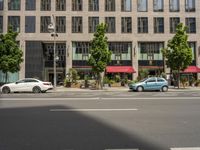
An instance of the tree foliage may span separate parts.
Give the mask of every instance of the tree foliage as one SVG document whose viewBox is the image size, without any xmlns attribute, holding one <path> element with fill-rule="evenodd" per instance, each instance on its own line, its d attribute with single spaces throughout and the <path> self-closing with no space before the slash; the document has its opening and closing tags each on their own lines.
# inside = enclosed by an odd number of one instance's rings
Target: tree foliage
<svg viewBox="0 0 200 150">
<path fill-rule="evenodd" d="M 180 75 L 180 71 L 182 71 L 188 67 L 192 62 L 192 49 L 189 47 L 188 42 L 188 36 L 186 33 L 187 27 L 181 23 L 177 26 L 176 31 L 176 33 L 174 37 L 170 40 L 168 41 L 167 48 L 163 49 L 163 52 L 162 50 L 164 57 L 168 58 L 167 59 L 167 66 L 171 68 L 171 70 L 179 72 L 178 73 L 178 86 L 179 88 Z"/>
<path fill-rule="evenodd" d="M 12 30 L 12 27 L 9 27 L 8 30 L 9 31 L 5 34 L 1 34 L 0 37 L 0 70 L 4 73 L 6 74 L 6 83 L 7 81 L 8 72 L 14 73 L 20 70 L 20 65 L 23 61 L 22 56 L 23 58 L 23 53 L 19 46 L 18 41 L 17 43 L 16 38 L 18 34 Z"/>
<path fill-rule="evenodd" d="M 102 23 L 98 25 L 97 28 L 96 32 L 94 33 L 94 37 L 92 41 L 91 41 L 90 56 L 88 62 L 92 67 L 93 72 L 97 75 L 97 83 L 101 85 L 101 89 L 102 87 L 102 78 L 103 78 L 100 74 L 104 72 L 107 65 L 111 60 L 111 52 L 108 48 L 108 46 L 107 37 L 105 36 L 106 28 L 107 28 L 106 24 Z"/>
</svg>

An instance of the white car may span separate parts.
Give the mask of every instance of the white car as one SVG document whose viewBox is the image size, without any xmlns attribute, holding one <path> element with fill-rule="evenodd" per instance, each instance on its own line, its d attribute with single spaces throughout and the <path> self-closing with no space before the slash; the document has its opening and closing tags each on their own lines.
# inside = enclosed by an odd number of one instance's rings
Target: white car
<svg viewBox="0 0 200 150">
<path fill-rule="evenodd" d="M 0 91 L 5 94 L 12 92 L 31 92 L 35 93 L 46 92 L 48 90 L 54 89 L 53 88 L 53 87 L 51 83 L 52 82 L 44 82 L 37 79 L 31 78 L 24 78 L 26 79 L 19 80 L 13 83 L 5 84 L 1 87 Z"/>
</svg>

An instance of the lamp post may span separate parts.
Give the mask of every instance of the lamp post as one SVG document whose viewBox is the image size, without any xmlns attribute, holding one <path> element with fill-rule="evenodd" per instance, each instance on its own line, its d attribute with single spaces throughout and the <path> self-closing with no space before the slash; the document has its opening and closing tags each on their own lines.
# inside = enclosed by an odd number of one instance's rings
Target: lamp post
<svg viewBox="0 0 200 150">
<path fill-rule="evenodd" d="M 52 15 L 52 19 L 50 24 L 48 26 L 48 30 L 51 34 L 52 37 L 53 35 L 54 40 L 54 44 L 53 49 L 54 53 L 53 60 L 54 76 L 54 88 L 56 88 L 56 83 L 57 85 L 56 80 L 56 57 L 57 59 L 56 54 L 56 37 L 58 36 L 56 32 L 56 24 L 55 20 L 54 15 Z"/>
</svg>

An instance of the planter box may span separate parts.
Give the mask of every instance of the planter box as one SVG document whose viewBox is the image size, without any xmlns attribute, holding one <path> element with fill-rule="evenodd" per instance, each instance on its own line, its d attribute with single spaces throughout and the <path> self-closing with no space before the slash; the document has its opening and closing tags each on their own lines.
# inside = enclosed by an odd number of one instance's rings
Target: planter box
<svg viewBox="0 0 200 150">
<path fill-rule="evenodd" d="M 121 83 L 120 82 L 118 83 L 111 84 L 111 87 L 121 87 Z"/>
</svg>

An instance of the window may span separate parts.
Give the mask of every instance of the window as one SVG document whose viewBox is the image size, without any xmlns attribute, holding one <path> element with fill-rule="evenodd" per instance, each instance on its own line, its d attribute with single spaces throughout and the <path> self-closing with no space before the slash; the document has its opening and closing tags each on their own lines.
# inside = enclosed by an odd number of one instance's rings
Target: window
<svg viewBox="0 0 200 150">
<path fill-rule="evenodd" d="M 106 32 L 109 33 L 115 33 L 116 32 L 115 25 L 115 17 L 105 17 L 105 22 L 108 26 Z"/>
<path fill-rule="evenodd" d="M 50 11 L 51 9 L 51 0 L 41 0 L 41 11 Z"/>
<path fill-rule="evenodd" d="M 72 11 L 82 11 L 82 0 L 72 0 Z"/>
<path fill-rule="evenodd" d="M 35 33 L 35 31 L 36 17 L 34 16 L 25 16 L 25 33 Z"/>
<path fill-rule="evenodd" d="M 188 28 L 187 33 L 196 33 L 196 18 L 186 18 L 186 25 Z"/>
<path fill-rule="evenodd" d="M 153 2 L 153 6 L 154 12 L 163 12 L 164 10 L 164 1 L 162 0 L 154 0 Z"/>
<path fill-rule="evenodd" d="M 82 21 L 82 17 L 72 17 L 72 33 L 82 33 L 83 32 L 83 28 L 82 25 L 83 27 Z"/>
<path fill-rule="evenodd" d="M 164 18 L 160 17 L 156 17 L 155 19 L 154 17 L 154 33 L 164 33 Z"/>
<path fill-rule="evenodd" d="M 0 0 L 0 10 L 3 10 L 4 8 L 4 0 Z"/>
<path fill-rule="evenodd" d="M 99 0 L 89 0 L 89 5 L 88 3 L 89 6 L 88 7 L 89 11 L 99 11 Z"/>
<path fill-rule="evenodd" d="M 9 0 L 8 3 L 8 10 L 20 10 L 21 1 L 19 0 Z"/>
<path fill-rule="evenodd" d="M 147 0 L 137 0 L 137 8 L 138 12 L 147 12 L 148 8 L 147 9 L 148 3 L 147 5 Z"/>
<path fill-rule="evenodd" d="M 105 11 L 115 11 L 115 0 L 105 0 Z"/>
<path fill-rule="evenodd" d="M 132 1 L 130 0 L 121 0 L 121 11 L 130 12 L 132 8 L 131 5 L 132 5 Z"/>
<path fill-rule="evenodd" d="M 196 42 L 188 42 L 189 47 L 192 49 L 192 60 L 196 60 Z"/>
<path fill-rule="evenodd" d="M 139 17 L 138 20 L 138 33 L 148 33 L 148 18 L 146 17 Z"/>
<path fill-rule="evenodd" d="M 180 18 L 176 17 L 172 17 L 171 19 L 170 17 L 170 33 L 175 33 L 176 32 L 176 28 L 177 26 L 180 22 Z"/>
<path fill-rule="evenodd" d="M 121 20 L 121 32 L 124 33 L 132 33 L 132 18 L 130 17 L 122 17 Z"/>
<path fill-rule="evenodd" d="M 156 82 L 156 79 L 150 79 L 145 82 L 151 82 L 149 83 L 153 82 Z"/>
<path fill-rule="evenodd" d="M 73 42 L 72 45 L 73 56 L 73 60 L 88 60 L 89 56 L 89 52 L 90 44 L 89 42 Z"/>
<path fill-rule="evenodd" d="M 48 30 L 48 26 L 51 22 L 51 17 L 49 16 L 41 16 L 40 27 L 40 32 L 43 33 L 48 33 L 49 31 Z"/>
<path fill-rule="evenodd" d="M 195 0 L 185 0 L 185 11 L 188 12 L 195 12 Z"/>
<path fill-rule="evenodd" d="M 88 21 L 89 27 L 88 25 L 89 29 L 89 33 L 94 33 L 96 30 L 96 28 L 99 23 L 99 17 L 90 17 L 89 16 Z"/>
<path fill-rule="evenodd" d="M 165 80 L 159 78 L 158 77 L 157 82 L 165 82 Z"/>
<path fill-rule="evenodd" d="M 0 16 L 0 33 L 3 33 L 3 16 Z"/>
<path fill-rule="evenodd" d="M 12 26 L 12 27 L 15 32 L 20 32 L 20 16 L 8 16 L 8 26 Z"/>
<path fill-rule="evenodd" d="M 36 10 L 36 0 L 26 0 L 25 6 L 26 5 L 25 7 L 27 7 L 24 9 L 29 10 Z"/>
<path fill-rule="evenodd" d="M 178 12 L 180 9 L 180 4 L 179 0 L 169 0 L 169 4 L 170 12 Z"/>
<path fill-rule="evenodd" d="M 58 16 L 60 17 L 56 17 L 56 32 L 59 33 L 66 33 L 66 17 L 64 16 Z"/>
<path fill-rule="evenodd" d="M 56 0 L 56 11 L 66 11 L 66 0 Z"/>
</svg>

